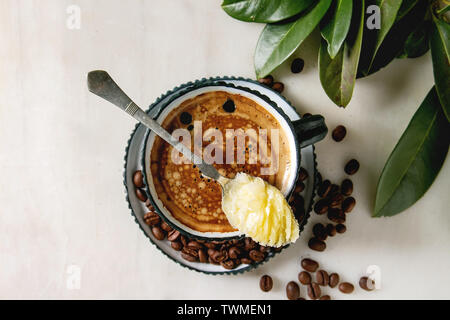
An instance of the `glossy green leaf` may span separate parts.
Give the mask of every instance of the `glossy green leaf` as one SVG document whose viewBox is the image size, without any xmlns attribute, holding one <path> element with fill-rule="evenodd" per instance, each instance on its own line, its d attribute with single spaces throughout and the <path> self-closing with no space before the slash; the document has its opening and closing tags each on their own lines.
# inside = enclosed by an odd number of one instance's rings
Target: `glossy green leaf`
<svg viewBox="0 0 450 320">
<path fill-rule="evenodd" d="M 319 66 L 320 80 L 325 91 L 331 100 L 337 105 L 343 107 L 347 106 L 351 99 L 355 83 L 360 56 L 364 26 L 364 1 L 359 0 L 355 0 L 355 11 L 351 23 L 351 27 L 348 36 L 343 45 L 334 59 L 331 58 L 327 49 L 327 43 L 323 39 L 319 53 Z"/>
<path fill-rule="evenodd" d="M 364 50 L 364 55 L 360 70 L 365 75 L 369 75 L 372 69 L 379 50 L 383 42 L 394 24 L 395 21 L 402 2 L 401 0 L 373 0 L 369 3 L 379 6 L 380 10 L 381 18 L 380 28 L 378 31 L 377 29 L 371 30 L 371 35 L 364 40 L 366 42 L 370 42 L 370 46 L 367 46 L 368 49 Z"/>
<path fill-rule="evenodd" d="M 434 16 L 433 21 L 434 23 L 430 39 L 430 44 L 432 55 L 434 75 L 436 87 L 443 110 L 449 122 L 450 120 L 450 50 L 450 25 L 446 23 Z"/>
<path fill-rule="evenodd" d="M 429 48 L 430 21 L 424 20 L 406 39 L 404 46 L 401 52 L 398 57 L 401 58 L 416 58 L 421 56 L 428 52 Z"/>
<path fill-rule="evenodd" d="M 397 15 L 396 19 L 397 21 L 401 19 L 408 14 L 419 1 L 427 1 L 425 0 L 403 0 L 399 9 Z"/>
<path fill-rule="evenodd" d="M 294 22 L 282 24 L 270 24 L 265 27 L 259 39 L 256 49 L 254 60 L 255 68 L 257 77 L 261 78 L 267 75 L 285 61 L 300 45 L 315 28 L 319 23 L 327 11 L 331 4 L 331 0 L 320 0 L 314 7 L 306 12 Z"/>
<path fill-rule="evenodd" d="M 378 184 L 374 214 L 375 217 L 390 216 L 398 214 L 411 206 L 422 197 L 432 184 L 441 169 L 448 152 L 450 136 L 449 125 L 442 111 L 437 93 L 434 86 L 415 114 L 389 158 L 383 170 Z"/>
<path fill-rule="evenodd" d="M 331 58 L 335 58 L 339 51 L 343 43 L 347 36 L 349 30 L 352 17 L 353 0 L 337 0 L 335 5 L 333 14 L 329 20 L 325 23 L 321 29 L 321 33 L 323 38 L 327 41 L 328 45 L 328 53 Z"/>
<path fill-rule="evenodd" d="M 317 0 L 223 0 L 222 7 L 225 12 L 232 17 L 239 20 L 248 22 L 271 23 L 284 20 L 298 14 L 313 4 Z"/>
</svg>

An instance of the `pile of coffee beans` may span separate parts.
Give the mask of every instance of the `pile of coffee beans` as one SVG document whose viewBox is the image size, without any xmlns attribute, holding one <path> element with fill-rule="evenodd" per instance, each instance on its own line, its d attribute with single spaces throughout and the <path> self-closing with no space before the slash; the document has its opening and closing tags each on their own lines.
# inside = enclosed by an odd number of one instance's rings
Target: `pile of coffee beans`
<svg viewBox="0 0 450 320">
<path fill-rule="evenodd" d="M 208 241 L 190 238 L 187 237 L 171 227 L 161 219 L 148 199 L 144 190 L 143 175 L 141 171 L 136 171 L 133 176 L 133 181 L 137 198 L 144 203 L 149 211 L 144 216 L 145 223 L 149 226 L 154 237 L 160 241 L 168 240 L 174 250 L 181 252 L 181 257 L 187 261 L 192 262 L 208 263 L 212 264 L 219 265 L 226 269 L 231 270 L 236 268 L 242 264 L 252 264 L 264 261 L 268 255 L 276 252 L 280 252 L 283 248 L 276 248 L 261 246 L 250 238 L 226 241 Z M 300 193 L 305 189 L 304 181 L 309 177 L 308 172 L 301 167 L 298 182 L 290 202 L 294 213 L 299 221 L 303 220 L 305 216 L 304 199 Z"/>
<path fill-rule="evenodd" d="M 271 75 L 266 76 L 266 77 L 258 79 L 258 82 L 268 87 L 269 87 L 278 92 L 281 93 L 284 91 L 284 84 L 280 82 L 276 82 L 273 77 L 272 75 Z"/>
</svg>

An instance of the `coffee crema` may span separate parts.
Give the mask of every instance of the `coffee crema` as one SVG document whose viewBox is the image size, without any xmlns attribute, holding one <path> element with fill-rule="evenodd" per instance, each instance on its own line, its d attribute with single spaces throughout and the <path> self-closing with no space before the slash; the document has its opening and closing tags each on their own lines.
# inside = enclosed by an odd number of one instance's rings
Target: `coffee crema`
<svg viewBox="0 0 450 320">
<path fill-rule="evenodd" d="M 287 188 L 287 181 L 291 173 L 290 152 L 286 133 L 273 115 L 253 100 L 238 94 L 221 91 L 216 91 L 201 94 L 182 103 L 170 112 L 161 124 L 170 134 L 179 129 L 189 129 L 191 150 L 194 151 L 194 142 L 198 140 L 200 134 L 201 148 L 203 153 L 214 142 L 216 150 L 221 150 L 220 163 L 212 163 L 222 176 L 232 179 L 239 171 L 253 176 L 260 177 L 284 192 Z M 181 163 L 173 155 L 177 153 L 174 148 L 156 136 L 151 152 L 151 171 L 156 193 L 166 209 L 180 222 L 192 229 L 201 232 L 216 232 L 223 233 L 237 231 L 229 223 L 222 209 L 222 193 L 221 186 L 213 180 L 202 176 L 195 164 L 187 162 Z M 223 141 L 208 140 L 210 131 L 220 131 L 223 137 Z M 230 137 L 230 129 L 246 133 L 241 141 L 238 134 Z M 267 132 L 265 140 L 260 139 L 259 132 Z M 193 125 L 201 122 L 201 132 Z M 278 133 L 275 137 L 272 133 L 272 129 L 277 129 Z M 234 162 L 228 162 L 231 151 Z M 266 145 L 261 149 L 261 141 Z M 240 140 L 243 148 L 239 147 Z M 213 157 L 218 155 L 213 152 Z"/>
</svg>

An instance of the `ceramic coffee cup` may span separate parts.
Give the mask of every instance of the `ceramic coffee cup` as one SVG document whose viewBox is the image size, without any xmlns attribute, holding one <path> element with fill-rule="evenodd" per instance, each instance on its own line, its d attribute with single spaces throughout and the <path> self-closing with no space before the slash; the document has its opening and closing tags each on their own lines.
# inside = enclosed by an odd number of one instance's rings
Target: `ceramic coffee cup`
<svg viewBox="0 0 450 320">
<path fill-rule="evenodd" d="M 284 132 L 288 142 L 290 151 L 289 158 L 290 166 L 282 192 L 288 198 L 292 193 L 295 187 L 300 167 L 301 159 L 301 148 L 311 145 L 323 139 L 326 135 L 328 131 L 322 116 L 316 115 L 301 119 L 297 121 L 291 121 L 288 116 L 284 113 L 283 108 L 275 103 L 266 95 L 261 94 L 259 91 L 245 87 L 223 82 L 213 82 L 205 80 L 198 82 L 191 86 L 179 92 L 164 103 L 158 114 L 156 115 L 155 120 L 161 124 L 172 111 L 184 102 L 197 96 L 205 93 L 217 91 L 223 91 L 231 94 L 240 95 L 252 100 L 262 107 L 275 118 Z M 244 236 L 237 231 L 224 233 L 214 232 L 201 232 L 193 229 L 185 225 L 176 219 L 168 209 L 164 206 L 157 193 L 150 168 L 151 151 L 155 141 L 156 135 L 148 129 L 143 146 L 141 161 L 144 175 L 145 189 L 147 195 L 156 211 L 164 221 L 174 229 L 191 238 L 219 241 L 235 239 Z"/>
</svg>

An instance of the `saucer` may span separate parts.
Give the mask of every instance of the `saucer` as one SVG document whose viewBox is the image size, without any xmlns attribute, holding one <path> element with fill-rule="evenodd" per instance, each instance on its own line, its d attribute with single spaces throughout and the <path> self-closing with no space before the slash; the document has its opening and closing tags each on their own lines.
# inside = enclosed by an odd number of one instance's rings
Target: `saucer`
<svg viewBox="0 0 450 320">
<path fill-rule="evenodd" d="M 166 256 L 180 265 L 189 269 L 203 273 L 216 275 L 223 274 L 239 274 L 256 268 L 260 265 L 274 257 L 278 253 L 274 252 L 268 253 L 264 261 L 250 265 L 241 265 L 232 270 L 228 270 L 219 265 L 215 265 L 197 262 L 190 262 L 183 259 L 180 252 L 175 251 L 171 246 L 168 240 L 159 241 L 154 237 L 149 226 L 145 224 L 143 217 L 148 211 L 145 205 L 136 197 L 132 178 L 135 171 L 142 170 L 141 158 L 145 137 L 148 129 L 141 124 L 137 124 L 131 135 L 126 147 L 124 171 L 124 182 L 127 201 L 132 214 L 140 228 L 151 242 Z M 147 111 L 148 115 L 155 116 L 159 113 L 161 106 L 168 101 L 181 90 L 183 90 L 200 82 L 208 81 L 217 82 L 226 82 L 239 86 L 246 87 L 258 91 L 267 96 L 281 107 L 288 117 L 293 121 L 300 119 L 300 117 L 290 103 L 286 103 L 286 99 L 276 92 L 269 88 L 254 81 L 241 78 L 227 77 L 218 77 L 216 78 L 204 79 L 184 84 L 170 91 L 158 98 L 156 102 L 151 105 Z M 300 222 L 300 231 L 301 233 L 309 217 L 309 214 L 312 208 L 317 180 L 316 157 L 313 145 L 301 150 L 301 166 L 305 168 L 310 174 L 310 178 L 305 181 L 305 188 L 302 194 L 305 200 L 305 218 Z"/>
</svg>

